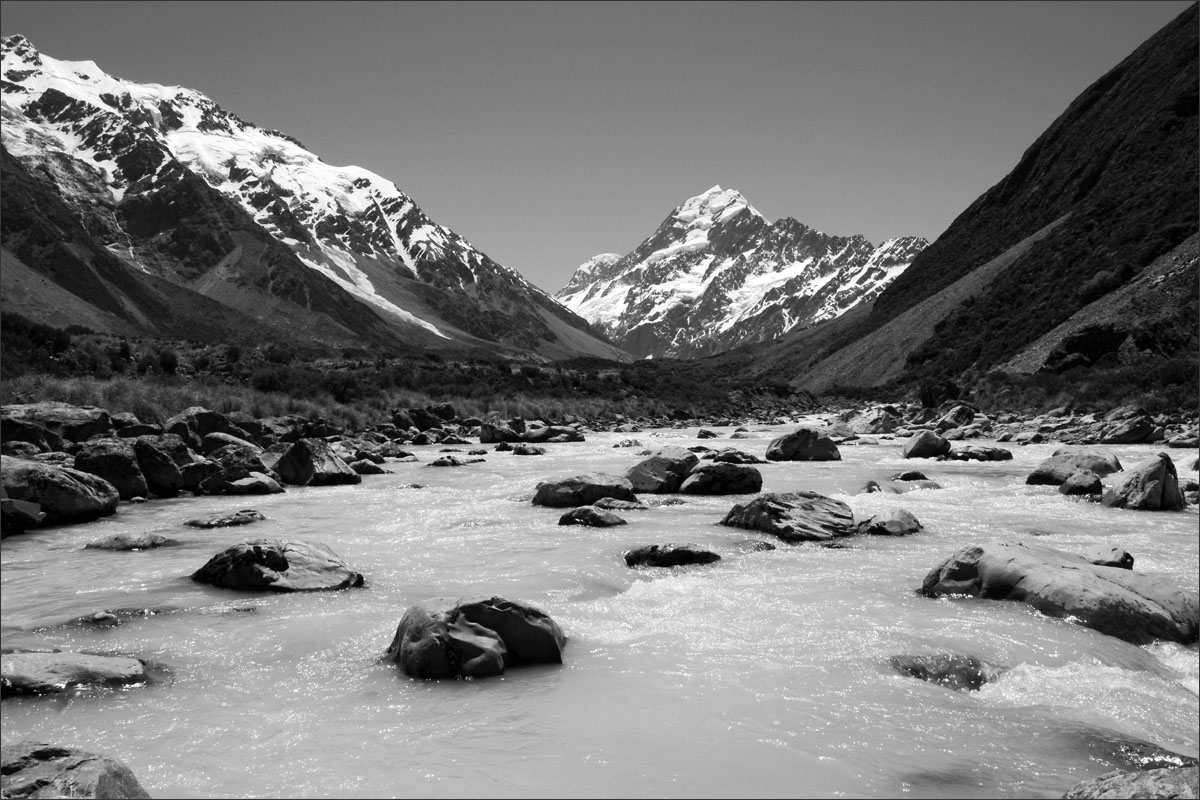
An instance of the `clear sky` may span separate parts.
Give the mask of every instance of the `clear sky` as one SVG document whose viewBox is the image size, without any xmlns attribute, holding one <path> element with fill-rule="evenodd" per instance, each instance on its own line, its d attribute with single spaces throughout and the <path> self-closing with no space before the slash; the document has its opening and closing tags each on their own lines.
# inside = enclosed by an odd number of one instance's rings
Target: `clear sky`
<svg viewBox="0 0 1200 800">
<path fill-rule="evenodd" d="M 549 292 L 561 288 L 577 265 L 599 252 L 629 252 L 676 206 L 715 184 L 741 191 L 770 221 L 786 215 L 833 235 L 863 234 L 874 243 L 909 233 L 934 240 L 964 208 L 1009 171 L 1030 144 L 1080 92 L 1188 6 L 1184 0 L 1121 2 L 770 2 L 569 3 L 67 2 L 5 0 L 0 6 L 0 33 L 24 33 L 44 54 L 65 60 L 92 60 L 114 77 L 195 88 L 247 121 L 293 135 L 329 164 L 363 166 L 393 181 L 438 221 Z"/>
</svg>

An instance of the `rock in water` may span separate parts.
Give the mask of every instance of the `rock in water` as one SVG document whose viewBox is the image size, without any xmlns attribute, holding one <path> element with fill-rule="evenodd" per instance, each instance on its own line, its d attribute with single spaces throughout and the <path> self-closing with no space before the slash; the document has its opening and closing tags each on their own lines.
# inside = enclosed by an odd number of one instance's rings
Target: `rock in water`
<svg viewBox="0 0 1200 800">
<path fill-rule="evenodd" d="M 452 598 L 434 598 L 406 609 L 384 659 L 399 664 L 405 673 L 415 678 L 483 677 L 501 674 L 510 666 L 528 663 L 562 663 L 561 651 L 566 642 L 566 637 L 556 622 L 536 608 L 494 596 L 463 601 Z"/>
<path fill-rule="evenodd" d="M 74 465 L 75 469 L 95 475 L 111 483 L 117 490 L 121 500 L 129 500 L 134 497 L 145 497 L 148 493 L 147 483 L 139 465 L 133 446 L 129 441 L 116 437 L 110 437 L 86 441 L 76 454 Z"/>
<path fill-rule="evenodd" d="M 222 527 L 237 526 L 249 524 L 266 519 L 264 515 L 253 509 L 243 509 L 232 514 L 215 516 L 207 518 L 198 518 L 187 520 L 184 524 L 191 527 L 207 529 Z"/>
<path fill-rule="evenodd" d="M 1166 452 L 1161 452 L 1132 468 L 1119 484 L 1105 492 L 1102 501 L 1104 506 L 1140 510 L 1155 510 L 1176 511 L 1184 509 L 1187 504 L 1180 490 L 1175 466 Z"/>
<path fill-rule="evenodd" d="M 178 541 L 150 532 L 116 534 L 85 545 L 85 549 L 100 549 L 116 551 L 126 551 L 157 548 L 179 544 Z"/>
<path fill-rule="evenodd" d="M 718 554 L 704 550 L 694 543 L 679 544 L 650 545 L 626 552 L 624 556 L 627 566 L 671 567 L 695 564 L 705 564 L 721 560 Z"/>
<path fill-rule="evenodd" d="M 558 525 L 579 525 L 595 527 L 609 527 L 627 524 L 626 520 L 606 510 L 592 506 L 584 506 L 570 511 L 562 515 L 559 520 Z"/>
<path fill-rule="evenodd" d="M 1131 798 L 1176 799 L 1200 797 L 1200 769 L 1194 766 L 1138 771 L 1113 771 L 1091 780 L 1081 782 L 1070 788 L 1063 796 L 1064 800 L 1090 800 Z"/>
<path fill-rule="evenodd" d="M 903 447 L 903 458 L 935 458 L 949 453 L 952 446 L 949 440 L 931 431 L 921 431 L 908 439 Z"/>
<path fill-rule="evenodd" d="M 554 481 L 544 481 L 537 484 L 532 504 L 552 507 L 573 507 L 590 505 L 605 497 L 634 502 L 638 501 L 630 481 L 622 477 L 603 473 L 594 473 L 570 477 Z"/>
<path fill-rule="evenodd" d="M 790 434 L 774 439 L 768 446 L 765 457 L 769 461 L 832 461 L 841 460 L 840 452 L 830 437 L 814 429 L 802 427 Z"/>
<path fill-rule="evenodd" d="M 922 525 L 914 515 L 903 509 L 896 509 L 886 514 L 873 516 L 859 526 L 862 532 L 869 535 L 904 536 L 916 533 L 923 529 Z"/>
<path fill-rule="evenodd" d="M 670 493 L 677 492 L 689 473 L 699 463 L 696 454 L 679 447 L 666 447 L 630 468 L 624 476 L 632 485 L 634 492 L 661 493 Z"/>
<path fill-rule="evenodd" d="M 1086 471 L 1101 477 L 1121 471 L 1122 467 L 1116 456 L 1105 450 L 1089 447 L 1058 448 L 1049 458 L 1042 461 L 1026 479 L 1026 484 L 1037 485 L 1060 485 L 1077 473 Z"/>
<path fill-rule="evenodd" d="M 710 495 L 727 494 L 744 494 L 761 491 L 762 486 L 762 476 L 758 469 L 751 466 L 729 463 L 711 463 L 695 467 L 680 487 L 680 492 L 686 494 Z"/>
<path fill-rule="evenodd" d="M 147 680 L 144 663 L 136 658 L 98 655 L 53 650 L 49 651 L 17 651 L 0 655 L 0 696 L 60 693 L 82 688 L 96 688 L 140 684 Z"/>
<path fill-rule="evenodd" d="M 890 657 L 889 662 L 894 669 L 901 674 L 938 684 L 951 689 L 974 691 L 979 689 L 982 685 L 998 676 L 1003 670 L 995 665 L 989 664 L 974 656 L 966 656 L 954 654 L 938 654 L 934 655 L 898 655 Z"/>
<path fill-rule="evenodd" d="M 73 469 L 6 457 L 0 457 L 0 486 L 9 498 L 38 504 L 45 514 L 47 523 L 85 522 L 114 513 L 119 501 L 118 491 L 110 483 L 94 475 Z"/>
<path fill-rule="evenodd" d="M 277 539 L 256 539 L 239 543 L 216 555 L 191 576 L 194 581 L 219 587 L 244 591 L 264 591 L 287 592 L 334 590 L 364 586 L 364 576 L 349 567 L 343 559 L 322 543 L 288 542 Z"/>
<path fill-rule="evenodd" d="M 319 486 L 353 484 L 360 484 L 363 478 L 333 452 L 328 443 L 319 439 L 308 438 L 297 441 L 276 463 L 275 468 L 285 483 L 306 486 Z"/>
<path fill-rule="evenodd" d="M 776 536 L 785 542 L 824 541 L 854 533 L 853 513 L 845 503 L 813 492 L 800 491 L 788 493 L 765 493 L 745 504 L 734 505 L 720 524 L 728 526 L 762 531 Z"/>
<path fill-rule="evenodd" d="M 1024 601 L 1048 616 L 1069 617 L 1080 624 L 1138 645 L 1161 639 L 1188 644 L 1196 641 L 1200 632 L 1200 596 L 1195 592 L 1168 586 L 1159 577 L 1093 564 L 1089 559 L 1050 548 L 1012 543 L 996 543 L 985 546 L 964 548 L 933 569 L 924 580 L 920 591 L 928 597 L 962 594 L 988 599 Z"/>
<path fill-rule="evenodd" d="M 0 752 L 0 794 L 5 798 L 41 798 L 46 797 L 93 798 L 100 800 L 127 798 L 138 800 L 150 797 L 127 766 L 119 761 L 96 753 L 31 741 L 18 741 L 4 744 Z"/>
</svg>

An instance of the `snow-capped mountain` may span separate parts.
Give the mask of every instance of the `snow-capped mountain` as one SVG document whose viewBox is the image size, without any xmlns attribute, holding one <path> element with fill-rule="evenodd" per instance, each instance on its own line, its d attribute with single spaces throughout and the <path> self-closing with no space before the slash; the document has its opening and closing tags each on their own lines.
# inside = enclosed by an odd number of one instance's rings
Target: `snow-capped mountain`
<svg viewBox="0 0 1200 800">
<path fill-rule="evenodd" d="M 640 356 L 696 357 L 778 337 L 789 330 L 839 316 L 855 306 L 873 300 L 928 243 L 920 237 L 899 237 L 876 247 L 861 236 L 831 237 L 787 217 L 771 224 L 738 192 L 716 186 L 678 206 L 649 238 L 628 255 L 602 254 L 581 265 L 557 297 L 630 353 Z"/>
<path fill-rule="evenodd" d="M 127 267 L 172 281 L 259 320 L 276 320 L 325 340 L 398 341 L 436 347 L 438 342 L 535 352 L 554 357 L 583 353 L 614 358 L 619 353 L 592 334 L 585 322 L 510 269 L 496 263 L 455 232 L 430 220 L 412 199 L 387 180 L 361 167 L 331 167 L 289 135 L 251 125 L 193 89 L 140 83 L 110 77 L 91 61 L 60 61 L 40 53 L 21 35 L 3 39 L 3 146 L 35 182 L 43 181 L 81 218 L 89 236 Z M 38 258 L 28 246 L 23 261 Z"/>
</svg>

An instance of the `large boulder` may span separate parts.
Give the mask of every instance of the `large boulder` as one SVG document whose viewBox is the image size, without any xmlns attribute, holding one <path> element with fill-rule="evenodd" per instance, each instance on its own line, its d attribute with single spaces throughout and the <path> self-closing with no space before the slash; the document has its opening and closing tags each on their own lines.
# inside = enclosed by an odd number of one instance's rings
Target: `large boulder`
<svg viewBox="0 0 1200 800">
<path fill-rule="evenodd" d="M 276 463 L 275 468 L 285 483 L 303 486 L 319 486 L 361 483 L 362 477 L 348 466 L 343 460 L 333 453 L 328 443 L 319 439 L 304 438 L 296 441 Z"/>
<path fill-rule="evenodd" d="M 15 417 L 4 416 L 0 418 L 0 442 L 23 442 L 33 444 L 38 452 L 62 451 L 63 447 L 62 437 L 34 421 Z"/>
<path fill-rule="evenodd" d="M 959 404 L 952 407 L 940 418 L 936 421 L 936 427 L 938 431 L 943 432 L 952 429 L 965 427 L 971 424 L 975 415 L 975 410 L 968 406 Z"/>
<path fill-rule="evenodd" d="M 175 460 L 167 451 L 156 442 L 156 437 L 139 437 L 133 441 L 132 447 L 149 492 L 159 497 L 175 497 L 184 485 L 183 477 Z"/>
<path fill-rule="evenodd" d="M 715 453 L 712 458 L 714 463 L 755 464 L 768 463 L 763 459 L 752 454 L 732 448 L 725 448 Z"/>
<path fill-rule="evenodd" d="M 521 434 L 504 422 L 499 420 L 483 421 L 480 427 L 480 444 L 491 444 L 503 442 L 514 443 L 521 441 Z"/>
<path fill-rule="evenodd" d="M 1154 420 L 1147 415 L 1143 415 L 1115 421 L 1103 428 L 1100 438 L 1101 443 L 1108 444 L 1131 444 L 1140 443 L 1152 440 L 1156 427 Z"/>
<path fill-rule="evenodd" d="M 350 567 L 345 561 L 324 544 L 298 541 L 288 542 L 278 539 L 255 539 L 239 543 L 217 554 L 191 576 L 194 581 L 219 587 L 244 591 L 263 591 L 286 592 L 336 590 L 363 586 L 364 576 Z"/>
<path fill-rule="evenodd" d="M 1013 456 L 1012 452 L 1004 448 L 975 445 L 966 445 L 953 448 L 941 458 L 945 460 L 974 461 L 986 462 L 1011 460 Z"/>
<path fill-rule="evenodd" d="M 0 655 L 0 695 L 5 696 L 64 693 L 74 690 L 143 684 L 147 679 L 144 662 L 135 658 L 118 656 L 105 656 L 56 650 L 42 651 L 11 651 Z"/>
<path fill-rule="evenodd" d="M 45 514 L 47 523 L 63 523 L 84 522 L 115 513 L 119 500 L 118 491 L 110 483 L 92 474 L 73 469 L 6 457 L 0 457 L 0 486 L 7 497 L 38 504 Z"/>
<path fill-rule="evenodd" d="M 849 426 L 852 431 L 859 434 L 889 434 L 902 424 L 902 418 L 890 407 L 884 407 L 869 411 L 861 415 L 857 415 L 848 421 Z"/>
<path fill-rule="evenodd" d="M 908 438 L 903 447 L 903 457 L 907 459 L 912 458 L 936 458 L 950 452 L 952 446 L 949 440 L 931 431 L 921 431 Z"/>
<path fill-rule="evenodd" d="M 1163 451 L 1135 466 L 1114 486 L 1103 493 L 1102 504 L 1109 507 L 1139 510 L 1155 510 L 1176 511 L 1184 509 L 1187 503 L 1179 487 L 1176 469 L 1170 457 Z"/>
<path fill-rule="evenodd" d="M 963 548 L 929 572 L 920 590 L 929 597 L 963 594 L 987 599 L 1024 601 L 1048 616 L 1069 618 L 1087 627 L 1140 645 L 1161 638 L 1186 644 L 1196 641 L 1200 630 L 1200 599 L 1196 592 L 1172 587 L 1159 577 L 1094 564 L 1087 558 L 1046 547 L 1009 543 Z"/>
<path fill-rule="evenodd" d="M 852 511 L 845 503 L 813 492 L 799 491 L 787 493 L 765 493 L 745 504 L 736 504 L 719 524 L 770 533 L 788 543 L 808 541 L 824 541 L 853 534 L 856 530 Z"/>
<path fill-rule="evenodd" d="M 860 532 L 870 535 L 899 536 L 912 535 L 922 530 L 923 526 L 915 516 L 906 510 L 902 509 L 895 509 L 885 514 L 874 515 L 859 525 Z"/>
<path fill-rule="evenodd" d="M 1065 447 L 1055 450 L 1051 456 L 1040 463 L 1026 479 L 1026 483 L 1032 485 L 1060 485 L 1076 473 L 1087 471 L 1101 477 L 1121 471 L 1122 467 L 1116 456 L 1110 452 L 1092 447 Z"/>
<path fill-rule="evenodd" d="M 81 442 L 98 435 L 109 435 L 113 430 L 111 418 L 107 411 L 93 406 L 75 406 L 67 403 L 46 401 L 32 404 L 14 405 L 6 405 L 0 408 L 0 420 L 5 426 L 10 418 L 34 423 L 46 429 L 66 441 Z"/>
<path fill-rule="evenodd" d="M 507 667 L 530 663 L 562 663 L 561 652 L 567 639 L 557 623 L 541 610 L 496 596 L 466 600 L 451 598 L 434 598 L 406 609 L 384 659 L 399 664 L 405 673 L 415 678 L 480 677 L 502 674 Z"/>
<path fill-rule="evenodd" d="M 766 451 L 766 460 L 771 461 L 832 461 L 841 460 L 840 452 L 831 438 L 823 433 L 812 428 L 802 427 L 792 433 L 772 440 Z"/>
<path fill-rule="evenodd" d="M 148 484 L 142 472 L 133 446 L 128 440 L 117 437 L 110 437 L 90 440 L 84 444 L 75 456 L 75 469 L 101 477 L 116 488 L 121 500 L 129 500 L 135 497 L 145 497 L 148 493 Z"/>
<path fill-rule="evenodd" d="M 0 497 L 0 537 L 22 533 L 43 523 L 46 517 L 39 504 L 22 500 L 17 500 L 7 497 Z"/>
<path fill-rule="evenodd" d="M 680 493 L 701 495 L 744 494 L 758 492 L 762 487 L 762 477 L 760 471 L 753 466 L 728 463 L 710 463 L 696 466 L 679 488 Z"/>
<path fill-rule="evenodd" d="M 671 567 L 695 564 L 705 564 L 721 560 L 718 554 L 705 550 L 694 543 L 677 544 L 669 543 L 661 545 L 650 545 L 630 550 L 624 554 L 624 559 L 628 567 L 644 566 L 655 567 Z"/>
<path fill-rule="evenodd" d="M 180 436 L 193 450 L 202 451 L 202 438 L 211 433 L 224 433 L 243 440 L 248 440 L 254 437 L 221 413 L 199 406 L 193 406 L 167 420 L 163 427 L 165 431 Z"/>
<path fill-rule="evenodd" d="M 634 502 L 638 500 L 630 481 L 622 477 L 604 473 L 592 473 L 551 481 L 542 481 L 536 485 L 532 504 L 552 507 L 571 507 L 591 505 L 596 501 L 606 497 Z"/>
<path fill-rule="evenodd" d="M 571 525 L 579 525 L 593 527 L 611 527 L 626 524 L 626 520 L 604 509 L 593 506 L 584 506 L 567 512 L 560 517 L 558 524 L 562 526 Z"/>
<path fill-rule="evenodd" d="M 1064 800 L 1122 800 L 1126 798 L 1141 798 L 1171 800 L 1200 797 L 1200 769 L 1196 766 L 1144 770 L 1114 771 L 1103 774 L 1097 778 L 1081 782 L 1069 788 L 1063 796 Z"/>
<path fill-rule="evenodd" d="M 648 458 L 634 465 L 623 476 L 631 483 L 635 492 L 656 493 L 672 493 L 677 491 L 699 460 L 695 454 L 679 447 L 664 447 Z"/>
<path fill-rule="evenodd" d="M 997 666 L 983 661 L 977 657 L 943 653 L 920 655 L 896 655 L 889 658 L 890 665 L 901 674 L 934 683 L 955 690 L 976 691 L 986 683 L 998 677 L 1004 670 Z"/>
<path fill-rule="evenodd" d="M 3 743 L 0 754 L 0 796 L 7 798 L 50 798 L 54 797 L 140 800 L 150 797 L 127 766 L 118 760 L 97 753 L 26 740 Z"/>
</svg>

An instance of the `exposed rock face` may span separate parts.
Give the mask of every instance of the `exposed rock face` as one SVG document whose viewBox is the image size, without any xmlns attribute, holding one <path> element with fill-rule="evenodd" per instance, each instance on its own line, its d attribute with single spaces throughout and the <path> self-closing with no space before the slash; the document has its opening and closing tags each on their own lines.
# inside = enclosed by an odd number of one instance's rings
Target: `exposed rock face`
<svg viewBox="0 0 1200 800">
<path fill-rule="evenodd" d="M 903 448 L 903 458 L 935 458 L 949 453 L 952 446 L 949 440 L 931 431 L 922 431 L 909 438 Z"/>
<path fill-rule="evenodd" d="M 655 454 L 633 466 L 625 474 L 625 478 L 632 484 L 634 492 L 657 493 L 672 493 L 677 491 L 699 460 L 695 454 L 679 447 L 667 447 L 659 450 Z"/>
<path fill-rule="evenodd" d="M 707 564 L 721 559 L 719 555 L 701 548 L 695 543 L 677 544 L 651 545 L 628 551 L 624 556 L 627 566 L 671 567 L 695 564 Z"/>
<path fill-rule="evenodd" d="M 191 576 L 194 581 L 219 587 L 244 591 L 263 591 L 286 592 L 336 590 L 363 586 L 364 578 L 328 547 L 320 543 L 288 542 L 278 539 L 256 539 L 239 543 L 216 555 Z"/>
<path fill-rule="evenodd" d="M 1200 770 L 1195 766 L 1137 771 L 1113 771 L 1091 780 L 1081 782 L 1070 788 L 1063 796 L 1064 800 L 1122 800 L 1126 798 L 1146 798 L 1168 800 L 1200 797 Z"/>
<path fill-rule="evenodd" d="M 594 527 L 611 527 L 626 524 L 626 520 L 604 509 L 593 506 L 585 506 L 568 511 L 560 517 L 558 525 L 580 525 Z"/>
<path fill-rule="evenodd" d="M 26 740 L 4 744 L 0 752 L 0 793 L 6 798 L 49 798 L 53 797 L 92 798 L 99 800 L 142 800 L 150 797 L 127 766 L 119 761 L 96 753 Z"/>
<path fill-rule="evenodd" d="M 356 484 L 361 483 L 362 478 L 334 453 L 327 442 L 319 439 L 303 438 L 294 443 L 276 464 L 275 468 L 285 483 L 303 486 L 319 486 Z"/>
<path fill-rule="evenodd" d="M 133 447 L 127 440 L 116 437 L 87 441 L 75 456 L 75 469 L 98 476 L 112 484 L 117 490 L 121 500 L 128 500 L 134 497 L 145 497 L 148 493 L 148 486 L 140 467 Z"/>
<path fill-rule="evenodd" d="M 1069 617 L 1083 625 L 1139 645 L 1161 638 L 1186 644 L 1196 641 L 1200 627 L 1200 600 L 1196 592 L 1168 586 L 1154 576 L 1092 564 L 1089 559 L 1046 547 L 1009 543 L 997 543 L 981 547 L 964 548 L 933 569 L 923 581 L 921 592 L 930 597 L 961 594 L 984 598 L 1026 602 L 1050 617 Z"/>
<path fill-rule="evenodd" d="M 1037 485 L 1060 485 L 1078 472 L 1088 471 L 1101 478 L 1105 476 L 1122 470 L 1122 466 L 1116 456 L 1110 452 L 1092 447 L 1066 447 L 1058 449 L 1047 459 L 1042 462 L 1026 479 L 1026 484 Z"/>
<path fill-rule="evenodd" d="M 812 428 L 800 428 L 790 434 L 774 439 L 767 448 L 766 457 L 767 461 L 832 461 L 841 460 L 840 452 L 832 440 L 826 435 Z"/>
<path fill-rule="evenodd" d="M 903 509 L 896 509 L 885 514 L 873 516 L 860 525 L 860 530 L 867 535 L 906 536 L 916 533 L 923 529 L 922 525 L 914 515 Z"/>
<path fill-rule="evenodd" d="M 38 504 L 46 515 L 46 523 L 84 522 L 114 513 L 119 501 L 118 492 L 110 483 L 94 475 L 73 469 L 0 456 L 0 485 L 8 497 Z"/>
<path fill-rule="evenodd" d="M 1004 670 L 998 666 L 985 662 L 974 656 L 966 656 L 954 654 L 938 654 L 934 655 L 898 655 L 890 657 L 889 662 L 894 669 L 901 674 L 938 684 L 951 689 L 974 691 L 1000 675 Z"/>
<path fill-rule="evenodd" d="M 1154 510 L 1175 511 L 1184 509 L 1187 504 L 1180 490 L 1175 466 L 1166 452 L 1161 452 L 1132 468 L 1122 481 L 1104 493 L 1102 503 L 1109 507 L 1156 511 Z"/>
<path fill-rule="evenodd" d="M 788 493 L 766 493 L 745 504 L 735 505 L 722 521 L 722 525 L 756 530 L 771 534 L 789 543 L 808 541 L 824 541 L 853 534 L 855 530 L 852 511 L 845 503 L 813 492 L 800 491 Z"/>
<path fill-rule="evenodd" d="M 61 693 L 83 688 L 96 688 L 144 683 L 147 678 L 143 662 L 135 658 L 97 655 L 54 650 L 50 651 L 20 651 L 0 654 L 2 673 L 0 680 L 0 692 L 5 697 L 19 695 Z"/>
<path fill-rule="evenodd" d="M 496 596 L 466 600 L 451 598 L 434 598 L 406 609 L 384 659 L 398 663 L 405 673 L 416 678 L 483 677 L 501 674 L 509 667 L 529 663 L 562 663 L 562 649 L 566 643 L 566 636 L 555 621 L 539 609 Z"/>
<path fill-rule="evenodd" d="M 700 465 L 694 468 L 678 490 L 682 493 L 706 495 L 729 494 L 743 494 L 761 491 L 762 485 L 762 476 L 758 469 L 752 466 L 728 463 L 712 463 Z"/>
<path fill-rule="evenodd" d="M 554 507 L 571 507 L 591 505 L 596 501 L 606 497 L 634 502 L 638 501 L 631 482 L 622 477 L 603 473 L 593 473 L 556 480 L 540 482 L 535 489 L 533 504 Z"/>
</svg>

